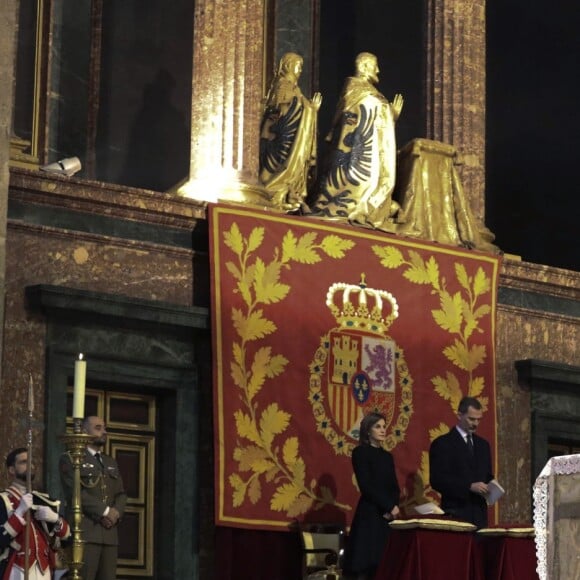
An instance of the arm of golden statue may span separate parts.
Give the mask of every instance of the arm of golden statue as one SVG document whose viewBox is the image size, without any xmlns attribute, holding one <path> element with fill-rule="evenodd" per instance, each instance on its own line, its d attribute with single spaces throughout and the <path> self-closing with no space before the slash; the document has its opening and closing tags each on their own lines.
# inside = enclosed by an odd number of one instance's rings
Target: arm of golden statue
<svg viewBox="0 0 580 580">
<path fill-rule="evenodd" d="M 400 94 L 396 94 L 391 105 L 393 113 L 393 117 L 395 121 L 399 118 L 404 102 L 403 96 Z"/>
<path fill-rule="evenodd" d="M 317 111 L 319 110 L 322 102 L 322 97 L 321 93 L 317 92 L 315 92 L 310 102 L 312 107 Z"/>
</svg>

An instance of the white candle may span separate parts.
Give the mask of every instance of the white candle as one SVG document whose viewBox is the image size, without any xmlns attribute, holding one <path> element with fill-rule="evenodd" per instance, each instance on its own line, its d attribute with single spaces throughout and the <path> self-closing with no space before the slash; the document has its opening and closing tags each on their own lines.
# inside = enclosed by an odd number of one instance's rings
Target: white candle
<svg viewBox="0 0 580 580">
<path fill-rule="evenodd" d="M 75 362 L 74 384 L 73 395 L 73 418 L 84 418 L 85 394 L 86 372 L 86 360 L 83 359 L 83 354 L 79 354 L 78 358 Z"/>
</svg>

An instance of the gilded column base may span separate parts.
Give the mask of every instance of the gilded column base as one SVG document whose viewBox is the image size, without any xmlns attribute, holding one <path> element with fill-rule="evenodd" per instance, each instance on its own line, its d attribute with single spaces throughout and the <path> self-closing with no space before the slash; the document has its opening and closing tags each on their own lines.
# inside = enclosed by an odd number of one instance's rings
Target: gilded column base
<svg viewBox="0 0 580 580">
<path fill-rule="evenodd" d="M 215 177 L 199 178 L 190 178 L 176 185 L 168 192 L 178 196 L 210 203 L 225 202 L 223 203 L 248 205 L 258 208 L 284 212 L 274 202 L 271 195 L 261 186 L 244 182 L 234 178 L 225 179 L 217 173 Z"/>
</svg>

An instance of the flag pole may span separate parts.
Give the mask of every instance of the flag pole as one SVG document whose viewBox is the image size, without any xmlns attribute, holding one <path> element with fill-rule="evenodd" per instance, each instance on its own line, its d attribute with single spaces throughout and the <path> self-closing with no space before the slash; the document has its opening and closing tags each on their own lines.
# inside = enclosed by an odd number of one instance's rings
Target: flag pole
<svg viewBox="0 0 580 580">
<path fill-rule="evenodd" d="M 27 461 L 26 484 L 26 493 L 32 493 L 32 451 L 33 429 L 34 400 L 33 383 L 32 374 L 29 374 L 28 400 L 27 407 L 28 411 L 27 432 Z M 26 524 L 25 528 L 24 563 L 24 580 L 29 580 L 29 562 L 31 518 L 31 511 L 29 508 L 25 515 L 25 520 Z"/>
</svg>

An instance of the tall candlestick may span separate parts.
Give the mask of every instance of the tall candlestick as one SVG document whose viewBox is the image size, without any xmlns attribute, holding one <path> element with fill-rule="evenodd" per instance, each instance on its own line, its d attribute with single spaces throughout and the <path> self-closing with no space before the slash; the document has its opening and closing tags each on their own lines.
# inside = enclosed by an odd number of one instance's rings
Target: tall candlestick
<svg viewBox="0 0 580 580">
<path fill-rule="evenodd" d="M 86 373 L 86 361 L 80 353 L 75 363 L 74 385 L 73 394 L 73 419 L 81 419 L 84 417 L 85 395 Z"/>
</svg>

